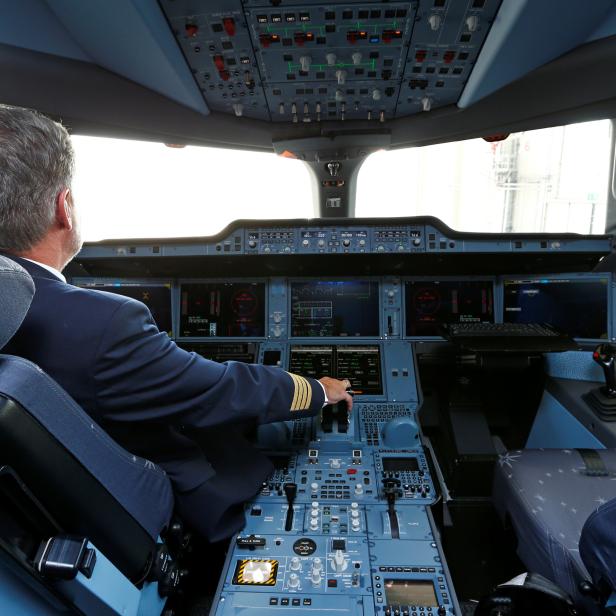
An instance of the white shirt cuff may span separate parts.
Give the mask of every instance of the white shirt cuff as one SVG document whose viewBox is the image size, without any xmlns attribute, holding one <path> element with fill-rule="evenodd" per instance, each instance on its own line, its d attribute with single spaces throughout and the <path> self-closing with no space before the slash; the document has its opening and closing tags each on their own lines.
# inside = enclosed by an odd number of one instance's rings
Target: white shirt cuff
<svg viewBox="0 0 616 616">
<path fill-rule="evenodd" d="M 323 384 L 319 381 L 317 381 L 322 388 L 323 389 L 324 397 L 324 401 L 325 399 L 323 406 L 324 407 L 329 404 L 329 399 L 328 401 L 326 390 Z"/>
</svg>

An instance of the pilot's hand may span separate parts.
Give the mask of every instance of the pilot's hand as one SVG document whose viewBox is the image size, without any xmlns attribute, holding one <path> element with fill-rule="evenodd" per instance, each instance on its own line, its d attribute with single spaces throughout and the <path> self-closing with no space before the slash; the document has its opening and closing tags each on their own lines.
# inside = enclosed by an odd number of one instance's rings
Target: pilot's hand
<svg viewBox="0 0 616 616">
<path fill-rule="evenodd" d="M 350 412 L 353 406 L 353 399 L 348 390 L 350 389 L 351 385 L 350 381 L 347 379 L 340 380 L 329 377 L 322 377 L 319 381 L 323 386 L 325 388 L 328 404 L 335 404 L 342 401 L 346 401 L 347 407 Z"/>
</svg>

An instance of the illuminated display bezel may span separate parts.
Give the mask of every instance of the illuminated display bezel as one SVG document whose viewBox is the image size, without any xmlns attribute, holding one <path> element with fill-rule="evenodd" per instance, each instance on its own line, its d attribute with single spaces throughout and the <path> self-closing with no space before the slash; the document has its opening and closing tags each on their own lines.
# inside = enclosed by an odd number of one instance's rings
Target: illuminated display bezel
<svg viewBox="0 0 616 616">
<path fill-rule="evenodd" d="M 419 579 L 397 578 L 388 578 L 383 579 L 383 586 L 385 591 L 386 601 L 388 605 L 415 605 L 425 607 L 438 607 L 439 603 L 437 591 L 433 579 Z M 421 586 L 425 588 L 431 587 L 434 598 L 434 603 L 421 603 L 416 600 L 408 601 L 390 600 L 387 584 L 391 582 L 395 584 L 414 586 Z M 394 599 L 392 595 L 391 599 Z"/>
<path fill-rule="evenodd" d="M 600 273 L 578 273 L 542 275 L 544 276 L 523 274 L 517 275 L 507 275 L 499 278 L 499 293 L 501 297 L 499 318 L 499 322 L 505 322 L 505 284 L 509 282 L 529 282 L 545 280 L 554 282 L 563 281 L 581 282 L 606 280 L 606 316 L 607 338 L 589 338 L 575 337 L 575 340 L 583 341 L 594 344 L 594 343 L 605 342 L 612 339 L 615 329 L 614 320 L 616 317 L 612 313 L 615 291 L 613 281 L 613 275 L 608 272 L 602 272 Z"/>
<path fill-rule="evenodd" d="M 168 287 L 170 291 L 170 302 L 171 330 L 166 332 L 170 338 L 175 338 L 175 334 L 178 330 L 178 323 L 177 319 L 180 315 L 176 311 L 176 285 L 173 279 L 165 278 L 155 278 L 151 279 L 141 278 L 105 277 L 74 277 L 69 282 L 73 285 L 82 288 L 103 291 L 108 291 L 109 286 L 116 287 L 128 286 L 135 287 L 141 286 L 164 287 Z"/>
<path fill-rule="evenodd" d="M 178 341 L 186 341 L 210 343 L 214 343 L 217 341 L 266 341 L 269 324 L 269 281 L 265 278 L 235 278 L 223 279 L 207 278 L 189 279 L 183 278 L 177 280 L 176 284 L 177 298 L 176 296 L 177 312 L 177 321 Z M 195 336 L 181 336 L 181 294 L 182 286 L 189 284 L 264 284 L 263 329 L 263 335 L 259 336 L 217 336 L 213 337 Z"/>
<path fill-rule="evenodd" d="M 412 335 L 408 333 L 408 325 L 406 301 L 407 291 L 407 283 L 436 282 L 450 283 L 463 282 L 484 282 L 492 285 L 493 307 L 493 323 L 502 322 L 502 290 L 498 284 L 498 280 L 495 276 L 444 276 L 422 277 L 406 277 L 401 280 L 402 285 L 401 302 L 401 312 L 404 323 L 404 338 L 412 340 L 443 340 L 444 338 L 438 335 L 426 336 Z"/>
<path fill-rule="evenodd" d="M 294 349 L 298 347 L 302 348 L 321 347 L 358 347 L 373 346 L 378 348 L 382 393 L 378 394 L 367 394 L 355 395 L 355 398 L 362 401 L 380 401 L 387 398 L 387 381 L 384 369 L 384 357 L 382 345 L 377 341 L 373 339 L 369 339 L 362 342 L 352 339 L 355 344 L 349 343 L 346 338 L 342 343 L 338 338 L 334 343 L 331 338 L 327 339 L 307 339 L 295 339 L 289 343 L 288 348 L 287 368 L 290 370 L 291 355 Z M 330 342 L 320 341 L 322 340 L 330 340 Z"/>
<path fill-rule="evenodd" d="M 326 342 L 319 343 L 315 341 L 333 340 L 333 344 L 341 345 L 358 341 L 381 340 L 383 329 L 382 300 L 381 295 L 383 278 L 366 276 L 359 276 L 355 278 L 342 277 L 314 278 L 316 277 L 297 278 L 290 278 L 287 285 L 288 291 L 287 313 L 288 315 L 288 339 L 294 341 L 301 341 L 308 343 L 326 345 Z M 293 336 L 293 315 L 292 310 L 293 306 L 292 289 L 294 284 L 305 284 L 313 282 L 315 283 L 342 282 L 367 282 L 377 285 L 377 317 L 378 331 L 375 335 L 363 336 L 345 336 L 335 335 L 319 337 L 301 336 Z"/>
</svg>

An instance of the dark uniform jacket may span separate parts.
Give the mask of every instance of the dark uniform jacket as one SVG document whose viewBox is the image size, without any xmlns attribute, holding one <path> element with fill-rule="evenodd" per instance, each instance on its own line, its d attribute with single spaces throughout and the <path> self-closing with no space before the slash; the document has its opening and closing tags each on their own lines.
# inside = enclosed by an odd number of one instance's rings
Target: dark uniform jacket
<svg viewBox="0 0 616 616">
<path fill-rule="evenodd" d="M 279 368 L 231 362 L 220 364 L 181 349 L 157 328 L 147 307 L 140 302 L 114 294 L 79 288 L 65 283 L 43 268 L 26 260 L 7 255 L 22 265 L 34 278 L 36 292 L 30 310 L 19 331 L 2 352 L 17 355 L 35 362 L 62 386 L 98 424 L 128 450 L 158 463 L 168 474 L 176 490 L 183 492 L 193 490 L 215 474 L 208 459 L 208 452 L 193 439 L 194 432 L 216 428 L 217 438 L 224 438 L 226 425 L 233 434 L 233 423 L 264 423 L 316 415 L 324 403 L 324 391 L 317 381 L 290 374 Z M 246 452 L 236 451 L 238 457 Z"/>
</svg>

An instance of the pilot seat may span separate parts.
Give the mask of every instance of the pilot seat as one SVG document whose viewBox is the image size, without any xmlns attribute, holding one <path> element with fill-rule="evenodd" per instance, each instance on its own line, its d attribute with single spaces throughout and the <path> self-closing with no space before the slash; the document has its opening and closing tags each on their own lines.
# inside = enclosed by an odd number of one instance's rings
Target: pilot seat
<svg viewBox="0 0 616 616">
<path fill-rule="evenodd" d="M 140 592 L 145 580 L 162 581 L 154 573 L 160 564 L 161 540 L 170 524 L 174 502 L 170 481 L 164 472 L 152 462 L 131 454 L 118 445 L 82 410 L 60 386 L 34 364 L 19 357 L 0 355 L 0 544 L 31 575 L 47 581 L 67 576 L 60 571 L 64 563 L 50 563 L 49 546 L 54 538 L 71 542 L 76 536 L 87 540 L 87 545 L 99 552 L 100 570 L 107 561 L 120 572 L 119 578 Z M 29 274 L 12 260 L 0 256 L 0 349 L 7 343 L 23 321 L 35 292 L 35 286 Z M 152 609 L 147 613 L 160 613 L 164 603 L 159 595 L 154 602 L 157 612 Z M 98 565 L 90 561 L 90 569 L 81 571 L 92 576 Z M 119 591 L 110 586 L 109 594 Z"/>
<path fill-rule="evenodd" d="M 616 450 L 564 449 L 531 449 L 510 451 L 502 455 L 496 465 L 493 493 L 494 505 L 504 521 L 512 527 L 517 539 L 517 551 L 523 563 L 531 572 L 540 574 L 558 585 L 574 599 L 575 603 L 589 614 L 599 614 L 616 587 L 614 573 L 616 562 Z"/>
</svg>

